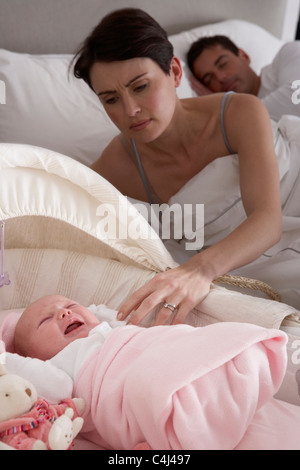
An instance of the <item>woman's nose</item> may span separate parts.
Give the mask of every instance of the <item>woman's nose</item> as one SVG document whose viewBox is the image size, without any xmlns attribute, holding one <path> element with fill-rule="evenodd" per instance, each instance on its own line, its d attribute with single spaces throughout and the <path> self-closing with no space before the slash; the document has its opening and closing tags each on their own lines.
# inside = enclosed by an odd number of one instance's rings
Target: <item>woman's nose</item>
<svg viewBox="0 0 300 470">
<path fill-rule="evenodd" d="M 124 101 L 124 107 L 126 114 L 130 117 L 134 117 L 137 113 L 141 111 L 139 104 L 136 101 L 136 100 L 131 97 L 127 97 Z"/>
</svg>

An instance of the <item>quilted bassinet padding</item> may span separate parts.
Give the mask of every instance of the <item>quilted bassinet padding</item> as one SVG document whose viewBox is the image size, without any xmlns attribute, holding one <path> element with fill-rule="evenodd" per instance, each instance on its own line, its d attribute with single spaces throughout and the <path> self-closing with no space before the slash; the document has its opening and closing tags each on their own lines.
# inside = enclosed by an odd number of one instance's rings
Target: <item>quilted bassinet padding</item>
<svg viewBox="0 0 300 470">
<path fill-rule="evenodd" d="M 153 271 L 126 264 L 107 258 L 103 258 L 72 251 L 40 248 L 21 248 L 6 250 L 6 267 L 10 274 L 11 284 L 0 289 L 0 310 L 6 310 L 23 308 L 36 299 L 50 293 L 57 293 L 73 299 L 85 305 L 98 304 L 105 304 L 114 309 L 118 309 L 121 303 L 132 293 L 155 275 Z M 215 286 L 207 298 L 189 314 L 186 322 L 194 326 L 202 326 L 221 321 L 245 322 L 252 323 L 269 328 L 279 328 L 286 317 L 290 317 L 295 311 L 292 307 L 269 300 L 250 296 L 228 290 L 219 286 Z M 143 322 L 144 326 L 151 325 L 155 311 Z"/>
<path fill-rule="evenodd" d="M 80 163 L 68 157 L 49 150 L 27 145 L 15 144 L 0 144 L 0 166 L 1 174 L 0 197 L 0 219 L 7 221 L 6 247 L 11 248 L 25 246 L 51 248 L 66 248 L 105 257 L 109 256 L 123 261 L 127 258 L 128 264 L 134 264 L 157 271 L 176 265 L 158 237 L 145 220 L 125 197 L 102 177 Z M 106 229 L 103 220 L 108 220 L 106 213 L 111 216 L 110 221 L 115 220 L 117 231 Z M 138 227 L 138 238 L 131 236 L 130 228 L 133 224 Z M 34 218 L 43 216 L 44 220 Z M 121 236 L 117 236 L 120 230 Z"/>
<path fill-rule="evenodd" d="M 124 299 L 142 285 L 156 273 L 107 258 L 98 257 L 79 252 L 64 250 L 37 248 L 21 248 L 6 250 L 6 268 L 10 275 L 11 285 L 3 287 L 0 292 L 0 310 L 23 308 L 39 297 L 52 293 L 60 294 L 75 300 L 84 305 L 99 304 L 103 303 L 114 309 L 118 309 Z"/>
<path fill-rule="evenodd" d="M 151 229 L 147 222 L 125 198 L 103 178 L 82 164 L 68 157 L 49 150 L 27 145 L 13 144 L 0 144 L 0 220 L 5 220 L 5 269 L 9 272 L 12 283 L 0 290 L 0 309 L 9 309 L 22 307 L 43 294 L 57 292 L 74 298 L 85 303 L 109 303 L 111 307 L 116 308 L 132 290 L 136 288 L 157 272 L 176 265 L 159 238 Z M 132 237 L 129 226 L 133 223 L 138 230 L 139 237 Z M 114 224 L 108 226 L 100 220 L 114 221 L 117 232 L 111 233 Z M 79 278 L 75 277 L 77 270 L 81 271 Z M 118 237 L 118 230 L 122 230 L 122 236 Z"/>
</svg>

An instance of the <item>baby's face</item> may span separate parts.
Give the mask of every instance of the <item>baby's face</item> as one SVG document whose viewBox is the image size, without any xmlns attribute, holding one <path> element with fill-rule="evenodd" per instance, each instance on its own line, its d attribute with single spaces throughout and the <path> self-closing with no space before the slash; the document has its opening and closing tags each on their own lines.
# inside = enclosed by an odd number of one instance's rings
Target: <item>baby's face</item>
<svg viewBox="0 0 300 470">
<path fill-rule="evenodd" d="M 77 339 L 87 337 L 90 330 L 100 323 L 93 313 L 86 308 L 75 302 L 62 296 L 56 295 L 52 295 L 41 298 L 29 306 L 23 313 L 17 324 L 15 332 L 15 350 L 19 354 L 44 360 L 50 359 L 70 343 Z"/>
</svg>

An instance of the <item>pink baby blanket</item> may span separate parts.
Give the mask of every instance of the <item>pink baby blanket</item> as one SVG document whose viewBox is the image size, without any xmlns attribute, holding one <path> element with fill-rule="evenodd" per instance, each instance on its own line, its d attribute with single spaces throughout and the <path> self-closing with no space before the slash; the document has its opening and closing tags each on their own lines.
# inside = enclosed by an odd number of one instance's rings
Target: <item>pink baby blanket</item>
<svg viewBox="0 0 300 470">
<path fill-rule="evenodd" d="M 254 325 L 233 323 L 218 323 L 202 328 L 194 328 L 186 325 L 156 327 L 147 329 L 131 326 L 115 329 L 84 367 L 75 386 L 75 395 L 85 399 L 87 406 L 83 431 L 86 438 L 105 449 L 132 449 L 144 442 L 152 449 L 176 450 L 187 449 L 300 449 L 300 407 L 278 401 L 272 398 L 280 386 L 286 367 L 286 335 L 278 330 L 265 329 Z"/>
</svg>

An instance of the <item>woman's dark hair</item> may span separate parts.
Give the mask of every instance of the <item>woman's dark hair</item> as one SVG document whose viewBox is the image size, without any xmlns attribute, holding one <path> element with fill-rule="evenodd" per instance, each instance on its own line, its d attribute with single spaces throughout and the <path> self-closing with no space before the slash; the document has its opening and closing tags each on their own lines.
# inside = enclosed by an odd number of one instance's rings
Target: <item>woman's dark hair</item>
<svg viewBox="0 0 300 470">
<path fill-rule="evenodd" d="M 204 50 L 208 48 L 213 47 L 217 45 L 221 45 L 225 49 L 229 50 L 236 55 L 240 54 L 239 53 L 239 49 L 228 37 L 220 35 L 208 37 L 203 37 L 193 43 L 187 55 L 187 60 L 189 68 L 193 73 L 193 65 L 195 61 Z"/>
<path fill-rule="evenodd" d="M 74 58 L 74 74 L 76 78 L 81 78 L 92 88 L 90 80 L 90 70 L 94 63 L 99 62 L 108 62 L 121 61 L 139 57 L 150 58 L 156 62 L 166 74 L 170 74 L 170 68 L 173 55 L 173 47 L 169 40 L 166 32 L 152 17 L 142 10 L 133 8 L 124 8 L 126 9 L 117 10 L 105 16 L 86 39 Z"/>
</svg>

